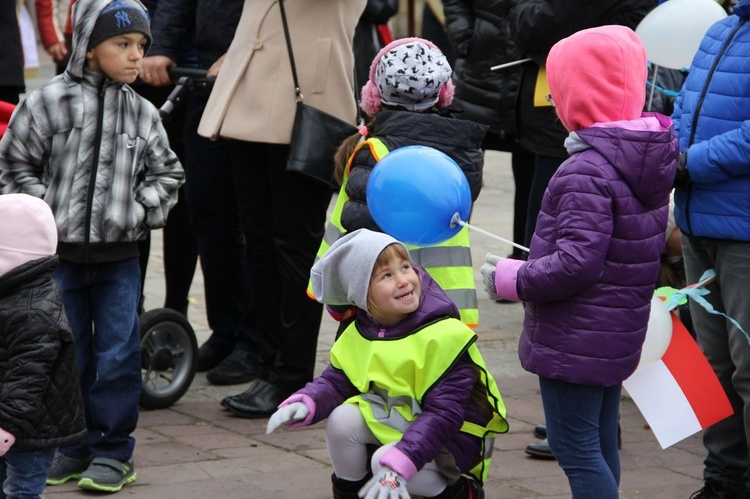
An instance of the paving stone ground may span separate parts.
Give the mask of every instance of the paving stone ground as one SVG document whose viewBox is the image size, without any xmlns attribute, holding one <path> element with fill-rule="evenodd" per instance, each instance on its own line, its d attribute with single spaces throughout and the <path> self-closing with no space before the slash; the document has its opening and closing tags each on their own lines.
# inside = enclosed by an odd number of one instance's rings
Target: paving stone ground
<svg viewBox="0 0 750 499">
<path fill-rule="evenodd" d="M 248 385 L 217 387 L 210 385 L 202 373 L 197 375 L 188 393 L 169 409 L 141 411 L 136 437 L 135 462 L 139 479 L 119 492 L 118 496 L 148 499 L 236 498 L 329 499 L 331 467 L 327 456 L 323 423 L 304 429 L 265 435 L 266 420 L 248 420 L 234 417 L 219 405 L 222 397 L 242 392 Z M 479 295 L 480 321 L 478 345 L 497 380 L 508 410 L 510 431 L 496 439 L 492 468 L 485 490 L 487 499 L 570 498 L 566 478 L 555 462 L 532 459 L 524 453 L 525 446 L 535 440 L 531 431 L 543 418 L 537 378 L 520 369 L 516 349 L 522 318 L 521 304 L 499 304 L 489 300 L 483 291 L 479 269 L 488 250 L 503 256 L 509 253 L 512 247 L 475 231 L 472 235 L 472 252 Z M 625 394 L 622 401 L 621 416 L 623 447 L 621 453 L 622 476 L 620 494 L 623 499 L 684 499 L 702 486 L 702 462 L 704 454 L 699 433 L 663 451 L 634 404 Z M 506 238 L 512 238 L 512 205 L 514 190 L 509 154 L 497 152 L 487 152 L 484 187 L 472 213 L 472 225 Z M 163 303 L 164 283 L 161 235 L 158 231 L 153 234 L 153 243 L 145 289 L 147 309 L 159 308 Z M 199 268 L 192 286 L 189 319 L 201 343 L 210 335 L 205 314 L 202 279 Z M 322 322 L 317 354 L 317 374 L 325 367 L 335 331 L 334 323 L 326 315 Z M 45 496 L 50 499 L 79 498 L 93 494 L 78 490 L 74 482 L 46 489 Z M 46 60 L 39 78 L 28 82 L 32 89 L 51 76 L 51 68 Z"/>
</svg>

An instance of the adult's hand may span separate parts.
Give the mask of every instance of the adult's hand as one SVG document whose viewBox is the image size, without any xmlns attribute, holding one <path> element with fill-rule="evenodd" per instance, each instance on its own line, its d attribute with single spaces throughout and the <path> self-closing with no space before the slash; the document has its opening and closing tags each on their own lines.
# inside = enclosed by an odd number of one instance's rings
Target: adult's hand
<svg viewBox="0 0 750 499">
<path fill-rule="evenodd" d="M 69 52 L 64 42 L 58 42 L 46 48 L 47 53 L 51 56 L 54 62 L 58 63 L 64 60 L 67 56 Z"/>
<path fill-rule="evenodd" d="M 167 69 L 172 66 L 176 66 L 176 62 L 167 56 L 159 55 L 152 55 L 144 58 L 142 62 L 142 70 L 140 76 L 141 80 L 146 83 L 155 86 L 165 86 L 173 83 L 169 76 Z"/>
<path fill-rule="evenodd" d="M 227 54 L 224 54 L 216 61 L 212 64 L 208 70 L 207 75 L 209 77 L 214 77 L 214 78 L 218 77 L 219 72 L 221 68 L 226 55 Z"/>
</svg>

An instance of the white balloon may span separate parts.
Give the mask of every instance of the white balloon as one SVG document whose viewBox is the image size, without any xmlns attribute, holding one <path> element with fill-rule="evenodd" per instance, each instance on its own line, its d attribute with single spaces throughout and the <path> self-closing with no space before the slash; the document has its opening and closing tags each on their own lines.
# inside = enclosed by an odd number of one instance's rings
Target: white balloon
<svg viewBox="0 0 750 499">
<path fill-rule="evenodd" d="M 670 344 L 672 335 L 672 318 L 670 313 L 661 299 L 655 296 L 651 300 L 651 309 L 646 336 L 642 349 L 641 358 L 636 371 L 651 363 L 661 359 Z"/>
<path fill-rule="evenodd" d="M 677 69 L 689 68 L 704 36 L 712 24 L 726 17 L 726 11 L 714 0 L 669 0 L 656 7 L 642 19 L 635 31 L 640 38 L 646 49 L 648 59 L 654 64 L 662 67 Z"/>
</svg>

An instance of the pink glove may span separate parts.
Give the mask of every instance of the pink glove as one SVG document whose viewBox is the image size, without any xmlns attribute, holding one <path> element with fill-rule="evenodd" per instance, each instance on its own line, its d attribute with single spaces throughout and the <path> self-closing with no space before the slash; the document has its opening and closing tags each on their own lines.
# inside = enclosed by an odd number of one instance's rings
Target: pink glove
<svg viewBox="0 0 750 499">
<path fill-rule="evenodd" d="M 516 287 L 518 270 L 526 261 L 507 258 L 501 260 L 496 264 L 495 273 L 495 286 L 497 295 L 507 300 L 515 302 L 521 301 L 518 295 Z"/>
<path fill-rule="evenodd" d="M 6 454 L 15 441 L 15 436 L 1 428 L 0 429 L 0 457 Z"/>
</svg>

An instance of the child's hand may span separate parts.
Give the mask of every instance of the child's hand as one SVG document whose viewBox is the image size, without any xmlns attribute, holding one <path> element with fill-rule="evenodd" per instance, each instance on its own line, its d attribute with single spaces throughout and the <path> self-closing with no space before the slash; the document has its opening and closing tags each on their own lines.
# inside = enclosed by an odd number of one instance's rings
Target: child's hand
<svg viewBox="0 0 750 499">
<path fill-rule="evenodd" d="M 0 428 L 0 457 L 6 454 L 15 441 L 15 437 L 10 433 Z"/>
<path fill-rule="evenodd" d="M 389 468 L 384 467 L 381 471 L 372 477 L 360 490 L 358 494 L 360 498 L 367 499 L 411 499 L 406 487 L 406 480 L 399 474 Z"/>
<path fill-rule="evenodd" d="M 309 413 L 308 407 L 302 402 L 294 402 L 290 404 L 279 408 L 270 418 L 267 425 L 266 434 L 270 434 L 283 424 L 293 423 L 305 419 Z"/>
<path fill-rule="evenodd" d="M 487 253 L 485 257 L 485 264 L 480 269 L 483 279 L 485 291 L 486 291 L 491 300 L 496 301 L 502 298 L 496 294 L 495 277 L 496 265 L 502 258 L 496 255 L 489 253 Z"/>
</svg>

